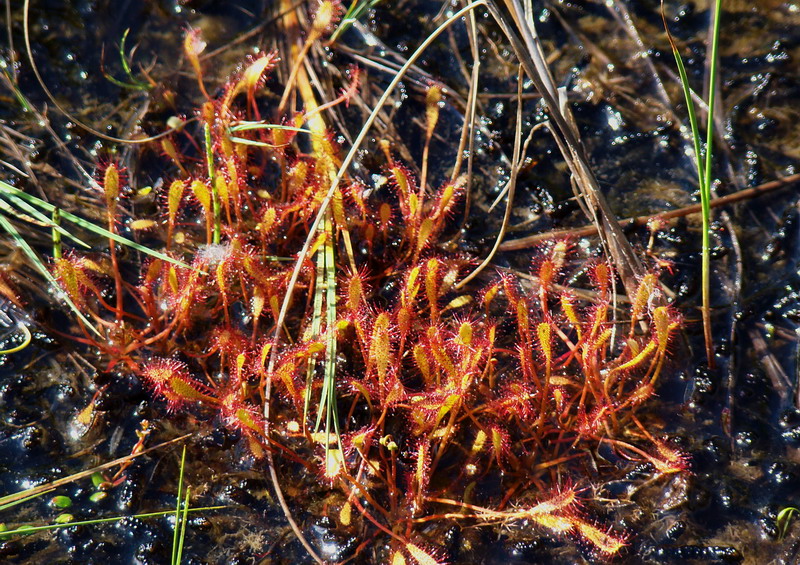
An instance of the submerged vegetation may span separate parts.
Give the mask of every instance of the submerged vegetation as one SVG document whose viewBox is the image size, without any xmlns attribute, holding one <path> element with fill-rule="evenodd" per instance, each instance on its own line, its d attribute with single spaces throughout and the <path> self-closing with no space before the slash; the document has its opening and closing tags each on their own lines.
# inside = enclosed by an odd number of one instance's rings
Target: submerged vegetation
<svg viewBox="0 0 800 565">
<path fill-rule="evenodd" d="M 713 112 L 709 111 L 707 152 L 703 155 L 686 71 L 671 37 L 689 105 L 703 210 L 702 323 L 673 305 L 676 295 L 661 279 L 674 279 L 673 263 L 653 247 L 668 218 L 697 212 L 690 205 L 671 216 L 647 216 L 648 244 L 631 246 L 606 201 L 564 90 L 556 86 L 530 11 L 515 0 L 446 5 L 436 31 L 392 68 L 394 78 L 376 94 L 363 57 L 347 68 L 329 65 L 327 51 L 381 3 L 324 0 L 308 6 L 282 2 L 275 23 L 288 40 L 280 49 L 258 49 L 221 80 L 203 57 L 208 43 L 199 27 L 187 29 L 181 43 L 196 106 L 189 118 L 172 116 L 160 134 L 136 140 L 141 159 L 164 173 L 152 187 L 141 188 L 127 158 L 105 157 L 80 194 L 92 207 L 86 219 L 0 180 L 0 226 L 47 280 L 70 321 L 42 326 L 76 346 L 97 374 L 76 421 L 87 430 L 121 387 L 140 386 L 148 402 L 134 412 L 140 420 L 131 455 L 97 470 L 98 494 L 124 488 L 133 460 L 146 453 L 153 428 L 168 430 L 169 438 L 212 430 L 229 456 L 220 465 L 232 474 L 242 465 L 271 481 L 270 507 L 281 509 L 304 553 L 281 531 L 255 553 L 285 561 L 354 562 L 429 565 L 482 559 L 488 539 L 505 531 L 535 554 L 541 539 L 571 548 L 573 557 L 598 562 L 637 558 L 629 547 L 660 518 L 655 510 L 616 514 L 637 497 L 663 497 L 665 507 L 683 504 L 693 473 L 687 442 L 670 438 L 658 407 L 664 384 L 686 367 L 684 330 L 704 328 L 709 367 L 714 368 L 709 282 Z M 599 237 L 599 246 L 563 231 L 538 243 L 521 262 L 497 256 L 525 240 L 506 241 L 519 180 L 538 164 L 529 154 L 540 131 L 552 134 L 560 174 Z M 486 134 L 479 122 L 477 14 L 494 17 L 504 53 L 520 59 L 506 120 L 515 124 L 505 176 L 478 180 L 475 140 Z M 397 134 L 402 97 L 391 97 L 431 44 L 460 24 L 474 60 L 465 97 L 429 76 L 415 75 L 414 133 Z M 132 514 L 133 519 L 171 515 L 171 563 L 181 563 L 197 514 L 225 508 L 193 500 L 212 488 L 194 481 L 184 449 L 177 478 L 177 504 L 173 510 Z M 3 355 L 12 355 L 30 344 L 34 321 L 23 316 L 14 277 L 0 275 L 5 300 Z M 125 81 L 102 72 L 117 87 L 174 101 L 147 73 L 134 71 L 124 32 L 118 49 Z M 447 114 L 455 104 L 466 117 L 455 148 L 448 148 Z M 72 514 L 61 513 L 51 525 L 0 532 L 0 540 L 68 526 Z M 0 500 L 0 510 L 54 490 L 50 483 Z M 773 520 L 782 540 L 796 511 L 790 499 Z M 476 185 L 498 183 L 491 197 L 507 204 L 501 221 Z M 711 556 L 717 546 L 669 554 L 664 560 Z M 524 88 L 529 78 L 542 100 L 526 106 Z M 469 226 L 483 223 L 481 246 L 468 236 Z M 354 136 L 345 119 L 358 113 L 363 127 Z M 73 522 L 82 526 L 125 519 L 117 516 Z M 48 229 L 25 233 L 17 219 Z"/>
</svg>

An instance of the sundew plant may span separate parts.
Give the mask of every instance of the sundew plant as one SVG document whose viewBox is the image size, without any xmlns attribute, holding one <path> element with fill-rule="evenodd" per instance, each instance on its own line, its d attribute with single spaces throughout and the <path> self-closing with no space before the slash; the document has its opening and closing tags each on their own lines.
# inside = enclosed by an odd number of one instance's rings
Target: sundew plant
<svg viewBox="0 0 800 565">
<path fill-rule="evenodd" d="M 528 273 L 496 268 L 459 243 L 459 220 L 467 211 L 471 175 L 460 155 L 448 179 L 434 185 L 430 162 L 440 160 L 432 146 L 448 91 L 434 80 L 425 86 L 420 163 L 407 162 L 390 139 L 372 139 L 372 175 L 350 175 L 348 166 L 384 100 L 380 99 L 354 147 L 347 146 L 328 117 L 331 109 L 357 101 L 364 72 L 356 64 L 338 76 L 338 97 L 322 101 L 307 69 L 308 55 L 354 19 L 338 1 L 314 2 L 306 21 L 287 15 L 304 37 L 293 53 L 270 51 L 246 58 L 222 84 L 209 84 L 201 57 L 206 45 L 199 30 L 186 30 L 184 52 L 204 102 L 178 131 L 149 142 L 171 174 L 157 189 L 153 216 L 130 218 L 124 201 L 131 196 L 123 165 L 112 157 L 94 174 L 94 198 L 100 202 L 108 253 L 89 252 L 60 239 L 47 262 L 50 276 L 76 310 L 70 338 L 94 354 L 100 370 L 134 377 L 144 384 L 159 419 L 191 414 L 196 425 L 223 427 L 244 446 L 253 466 L 272 478 L 277 502 L 312 559 L 327 560 L 305 533 L 309 491 L 324 501 L 324 515 L 358 539 L 355 557 L 399 565 L 444 563 L 448 558 L 436 533 L 452 525 L 480 529 L 515 528 L 577 546 L 601 561 L 622 555 L 635 532 L 604 518 L 614 501 L 597 496 L 594 487 L 636 464 L 655 483 L 689 471 L 689 458 L 656 430 L 647 417 L 683 322 L 662 289 L 655 266 L 622 272 L 613 253 L 589 256 L 569 237 L 542 243 L 530 255 Z M 123 224 L 147 244 L 147 254 L 124 253 L 128 242 L 118 236 Z M 513 169 L 518 173 L 528 145 L 519 131 Z M 481 1 L 460 10 L 449 22 L 468 21 Z M 574 151 L 573 175 L 582 170 L 579 152 Z M 518 102 L 517 128 L 522 129 L 522 102 Z M 276 71 L 282 59 L 288 72 Z"/>
</svg>

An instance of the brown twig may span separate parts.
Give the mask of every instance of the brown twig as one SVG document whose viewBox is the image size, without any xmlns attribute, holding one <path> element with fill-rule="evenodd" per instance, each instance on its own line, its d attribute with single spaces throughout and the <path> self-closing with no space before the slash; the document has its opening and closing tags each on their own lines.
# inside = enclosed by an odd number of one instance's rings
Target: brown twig
<svg viewBox="0 0 800 565">
<path fill-rule="evenodd" d="M 500 247 L 500 251 L 508 251 L 524 249 L 537 245 L 543 241 L 568 237 L 583 237 L 595 235 L 599 232 L 596 226 L 592 225 L 578 228 L 550 231 L 504 242 Z M 710 207 L 715 208 L 750 199 L 787 186 L 796 182 L 800 181 L 800 173 L 785 177 L 710 200 Z M 701 213 L 701 203 L 692 205 L 668 211 L 619 220 L 618 225 L 622 230 L 634 226 L 642 226 L 653 220 L 667 220 Z"/>
</svg>

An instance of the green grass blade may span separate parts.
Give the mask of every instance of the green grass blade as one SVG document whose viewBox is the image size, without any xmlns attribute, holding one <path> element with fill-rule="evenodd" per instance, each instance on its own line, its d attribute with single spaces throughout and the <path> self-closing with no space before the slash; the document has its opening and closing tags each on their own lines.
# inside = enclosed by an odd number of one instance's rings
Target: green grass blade
<svg viewBox="0 0 800 565">
<path fill-rule="evenodd" d="M 119 57 L 124 71 L 131 82 L 120 81 L 109 74 L 103 71 L 105 78 L 114 84 L 122 88 L 143 91 L 152 90 L 152 85 L 139 80 L 134 77 L 128 61 L 125 55 L 125 44 L 131 28 L 127 28 L 124 32 L 121 38 L 119 49 Z"/>
<path fill-rule="evenodd" d="M 41 491 L 22 498 L 0 505 L 0 511 L 2 511 L 15 506 L 34 499 L 44 495 L 56 489 L 54 487 L 47 490 Z"/>
<path fill-rule="evenodd" d="M 713 153 L 714 123 L 714 110 L 716 103 L 717 68 L 718 46 L 722 0 L 716 0 L 712 28 L 712 36 L 708 108 L 706 130 L 706 145 L 704 173 L 704 179 L 701 185 L 702 224 L 703 228 L 702 241 L 702 283 L 704 336 L 709 367 L 713 369 L 715 364 L 710 312 L 710 258 L 711 210 L 710 206 L 711 196 Z"/>
<path fill-rule="evenodd" d="M 6 195 L 9 203 L 28 213 L 45 227 L 48 227 L 56 231 L 60 234 L 70 239 L 86 249 L 91 249 L 90 245 L 68 231 L 52 220 L 52 214 L 50 218 L 40 211 L 23 200 L 12 195 Z M 59 209 L 59 217 L 61 211 Z"/>
<path fill-rule="evenodd" d="M 179 543 L 179 533 L 181 513 L 182 492 L 185 467 L 186 446 L 184 444 L 182 451 L 180 466 L 178 489 L 176 499 L 175 520 L 173 540 L 171 565 L 176 565 L 175 559 L 177 555 Z"/>
<path fill-rule="evenodd" d="M 315 258 L 316 267 L 312 316 L 312 321 L 309 336 L 309 340 L 317 339 L 321 332 L 322 309 L 324 296 L 325 275 L 324 256 L 321 252 L 318 252 Z M 317 363 L 317 355 L 313 355 L 308 361 L 307 367 L 306 386 L 304 397 L 304 403 L 303 426 L 307 426 L 308 418 L 313 392 L 313 378 Z"/>
<path fill-rule="evenodd" d="M 242 131 L 259 130 L 259 129 L 291 131 L 295 132 L 312 134 L 313 132 L 306 128 L 261 122 L 239 121 L 236 125 L 232 126 L 227 130 L 231 133 Z"/>
<path fill-rule="evenodd" d="M 214 219 L 213 244 L 219 244 L 221 240 L 221 208 L 220 197 L 217 189 L 212 140 L 210 123 L 204 123 L 204 143 L 208 176 L 211 185 L 212 197 L 212 204 Z"/>
<path fill-rule="evenodd" d="M 98 331 L 92 323 L 78 308 L 66 292 L 65 293 L 56 280 L 35 252 L 12 224 L 0 213 L 0 227 L 8 233 L 17 245 L 29 259 L 34 267 L 39 271 L 57 292 L 57 296 L 64 300 L 70 309 L 86 327 L 97 335 L 102 338 L 102 334 Z"/>
<path fill-rule="evenodd" d="M 124 32 L 121 38 L 119 50 L 119 53 L 121 64 L 125 73 L 131 81 L 131 86 L 136 89 L 141 90 L 151 90 L 153 86 L 134 77 L 127 58 L 125 54 L 125 49 L 126 41 L 131 28 L 127 28 Z"/>
<path fill-rule="evenodd" d="M 701 136 L 687 74 L 676 44 L 669 30 L 662 0 L 661 6 L 662 18 L 675 59 L 687 107 L 694 147 L 702 214 L 701 271 L 702 313 L 706 351 L 709 366 L 713 368 L 714 358 L 710 314 L 710 234 L 711 210 L 710 205 L 713 156 L 714 112 L 716 93 L 719 26 L 722 0 L 717 0 L 715 5 L 712 35 L 710 77 L 705 153 L 701 149 Z"/>
<path fill-rule="evenodd" d="M 27 535 L 43 531 L 54 530 L 72 527 L 92 525 L 119 521 L 131 518 L 140 519 L 144 519 L 169 515 L 174 513 L 174 510 L 165 510 L 163 511 L 137 514 L 129 516 L 120 516 L 64 523 L 62 524 L 51 524 L 40 526 L 26 527 L 21 527 L 0 533 L 0 540 L 7 539 L 7 537 L 17 535 Z M 227 506 L 222 505 L 215 506 L 192 508 L 187 511 L 193 513 L 227 508 Z"/>
<path fill-rule="evenodd" d="M 63 219 L 69 221 L 86 230 L 101 236 L 111 239 L 120 244 L 124 245 L 148 255 L 179 266 L 189 269 L 194 268 L 178 260 L 157 251 L 152 250 L 138 243 L 123 237 L 88 221 L 63 210 L 60 210 L 60 214 Z M 21 199 L 52 214 L 57 207 L 43 200 L 16 188 L 0 180 L 0 193 Z M 50 221 L 48 218 L 48 225 Z"/>
<path fill-rule="evenodd" d="M 705 176 L 705 180 L 704 184 L 708 192 L 708 197 L 703 204 L 703 215 L 710 215 L 710 194 L 712 174 L 713 149 L 714 127 L 714 115 L 716 99 L 718 49 L 720 25 L 722 0 L 716 0 L 713 20 L 712 35 L 711 56 L 708 101 L 707 128 L 705 163 L 704 172 Z"/>
<path fill-rule="evenodd" d="M 104 73 L 104 77 L 110 82 L 118 87 L 133 90 L 146 91 L 151 89 L 150 85 L 129 83 L 120 80 L 107 73 Z"/>
<path fill-rule="evenodd" d="M 130 68 L 129 64 L 125 55 L 125 46 L 128 35 L 130 31 L 130 28 L 127 28 L 123 33 L 120 43 L 119 50 L 119 55 L 121 63 L 126 74 L 132 81 L 135 81 Z"/>
<path fill-rule="evenodd" d="M 63 254 L 63 249 L 60 230 L 59 232 L 55 227 L 60 227 L 60 222 L 61 218 L 59 209 L 53 211 L 51 218 L 54 226 L 51 232 L 51 237 L 53 248 L 53 258 L 57 260 L 62 258 Z"/>
<path fill-rule="evenodd" d="M 330 435 L 334 433 L 338 446 L 341 451 L 341 440 L 339 430 L 335 380 L 336 369 L 337 344 L 335 327 L 336 323 L 336 285 L 335 252 L 333 241 L 333 229 L 330 209 L 326 213 L 324 226 L 326 237 L 326 244 L 319 253 L 323 258 L 325 283 L 326 323 L 326 342 L 323 385 L 321 395 L 322 409 L 318 411 L 315 431 L 319 430 L 323 410 L 325 415 L 326 466 L 328 459 L 328 451 L 330 444 Z"/>
<path fill-rule="evenodd" d="M 180 565 L 182 557 L 185 539 L 187 523 L 187 515 L 189 511 L 189 506 L 191 490 L 191 486 L 187 487 L 182 516 L 181 525 L 180 539 L 175 560 L 175 565 Z"/>
<path fill-rule="evenodd" d="M 691 129 L 695 155 L 694 156 L 699 179 L 698 179 L 702 194 L 705 176 L 703 161 L 703 154 L 701 146 L 701 137 L 695 108 L 684 64 L 676 46 L 673 46 L 673 52 L 676 62 L 686 104 Z"/>
<path fill-rule="evenodd" d="M 260 141 L 237 137 L 230 137 L 230 141 L 238 144 L 264 148 L 277 149 L 283 146 Z"/>
</svg>

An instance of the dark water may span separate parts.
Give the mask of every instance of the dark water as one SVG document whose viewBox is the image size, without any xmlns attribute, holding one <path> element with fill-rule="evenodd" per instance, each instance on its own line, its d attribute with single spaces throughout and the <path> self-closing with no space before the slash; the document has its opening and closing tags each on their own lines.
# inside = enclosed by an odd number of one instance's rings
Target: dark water
<svg viewBox="0 0 800 565">
<path fill-rule="evenodd" d="M 780 540 L 776 514 L 787 506 L 800 506 L 800 412 L 797 398 L 800 313 L 800 220 L 795 190 L 791 187 L 716 213 L 713 297 L 717 369 L 706 368 L 699 317 L 699 219 L 695 216 L 675 221 L 655 235 L 651 255 L 673 262 L 664 279 L 688 323 L 652 412 L 662 431 L 691 455 L 692 473 L 648 483 L 646 470 L 629 465 L 595 492 L 618 502 L 597 519 L 633 533 L 622 563 L 796 563 L 800 549 L 800 528 L 792 526 Z M 0 266 L 26 292 L 31 316 L 42 324 L 28 350 L 0 359 L 0 492 L 10 494 L 131 453 L 144 419 L 154 424 L 147 446 L 193 431 L 185 476 L 197 495 L 194 505 L 226 505 L 225 510 L 205 513 L 190 519 L 184 563 L 302 562 L 306 559 L 276 504 L 263 465 L 252 461 L 235 437 L 197 413 L 165 417 L 164 405 L 154 405 L 136 378 L 119 371 L 103 372 L 103 362 L 55 332 L 68 330 L 69 321 L 45 300 L 36 300 L 34 276 L 10 245 L 1 244 Z M 184 27 L 201 26 L 212 51 L 260 24 L 259 34 L 205 61 L 207 86 L 220 82 L 252 47 L 279 47 L 274 4 L 255 2 L 33 3 L 30 18 L 33 53 L 43 75 L 63 106 L 107 133 L 122 134 L 139 118 L 146 132 L 159 132 L 170 115 L 190 114 L 200 100 L 188 63 L 179 66 Z M 623 27 L 624 15 L 596 2 L 537 5 L 538 24 L 558 82 L 569 87 L 575 115 L 598 177 L 615 212 L 626 217 L 694 203 L 695 174 L 672 114 L 686 115 L 655 1 L 628 5 L 648 58 Z M 800 90 L 800 4 L 793 2 L 725 2 L 721 67 L 723 145 L 716 167 L 720 195 L 798 172 L 800 133 L 796 104 Z M 125 162 L 133 189 L 158 183 L 165 175 L 163 160 L 150 149 L 115 148 L 82 131 L 50 106 L 47 115 L 66 152 L 4 88 L 0 116 L 6 126 L 26 135 L 25 154 L 47 195 L 73 208 L 81 171 L 113 156 Z M 479 18 L 487 37 L 479 112 L 484 125 L 477 142 L 472 220 L 465 225 L 465 247 L 482 256 L 490 246 L 503 210 L 487 211 L 507 175 L 513 140 L 515 65 L 504 65 L 506 47 L 488 20 Z M 8 563 L 166 563 L 172 546 L 171 517 L 80 527 L 1 542 L 0 555 Z M 100 500 L 88 478 L 60 488 L 57 492 L 0 513 L 0 523 L 48 523 L 62 512 L 48 503 L 54 494 L 69 495 L 76 520 L 174 508 L 180 451 L 168 447 L 138 459 L 124 471 L 127 478 Z M 418 131 L 427 72 L 454 90 L 431 150 L 443 163 L 431 175 L 444 176 L 460 131 L 466 87 L 454 46 L 469 58 L 463 27 L 436 44 L 404 84 L 404 100 L 380 134 L 404 140 L 409 162 L 419 161 L 422 149 Z M 587 549 L 528 527 L 453 528 L 431 532 L 455 563 L 575 563 L 595 560 Z M 522 173 L 510 238 L 585 224 L 550 136 L 536 135 L 527 154 L 536 162 Z M 408 1 L 380 7 L 328 54 L 335 67 L 353 63 L 353 53 L 393 62 L 395 52 L 406 56 L 432 28 L 440 3 Z M 308 536 L 334 561 L 346 559 L 363 540 L 339 530 L 323 515 L 325 490 L 307 481 L 304 510 L 297 509 Z M 703 3 L 668 6 L 672 31 L 691 55 L 686 61 L 692 83 L 701 93 L 708 14 Z M 121 88 L 104 79 L 100 68 L 125 81 L 115 48 L 126 28 L 137 59 L 160 85 L 149 94 Z M 19 62 L 19 89 L 39 109 L 46 103 L 22 51 L 22 6 L 12 5 L 12 32 Z M 96 419 L 87 433 L 75 420 L 99 389 Z M 353 137 L 364 118 L 362 109 L 343 111 L 342 133 Z M 528 269 L 531 251 L 499 255 L 498 265 Z M 4 166 L 2 179 L 34 191 L 34 183 Z M 645 252 L 650 234 L 644 228 L 627 234 L 636 249 Z M 370 68 L 368 84 L 377 91 L 389 81 L 387 75 Z M 524 107 L 531 121 L 543 118 L 536 98 Z M 365 153 L 361 175 L 381 166 Z M 357 558 L 366 563 L 381 552 L 364 551 Z M 3 59 L 10 64 L 8 42 L 3 41 Z M 13 154 L 0 157 L 21 168 Z"/>
</svg>

